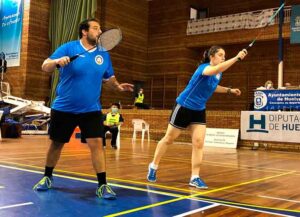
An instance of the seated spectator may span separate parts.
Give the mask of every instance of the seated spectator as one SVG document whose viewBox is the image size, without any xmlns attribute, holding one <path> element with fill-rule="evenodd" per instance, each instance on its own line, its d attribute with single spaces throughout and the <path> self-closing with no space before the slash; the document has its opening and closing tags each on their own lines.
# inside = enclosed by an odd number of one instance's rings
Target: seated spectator
<svg viewBox="0 0 300 217">
<path fill-rule="evenodd" d="M 286 88 L 288 89 L 292 86 L 291 83 L 286 82 L 285 85 Z"/>
<path fill-rule="evenodd" d="M 292 85 L 292 84 L 287 82 L 287 83 L 284 84 L 284 89 L 300 89 L 300 86 L 296 85 Z"/>
<path fill-rule="evenodd" d="M 122 116 L 119 112 L 120 107 L 119 103 L 113 103 L 111 107 L 111 112 L 103 116 L 104 124 L 103 144 L 104 148 L 106 145 L 106 140 L 105 135 L 108 130 L 110 132 L 112 136 L 111 140 L 111 144 L 112 148 L 117 149 L 117 147 L 116 142 L 119 131 L 118 126 L 124 122 L 124 120 Z"/>
<path fill-rule="evenodd" d="M 138 93 L 136 94 L 134 104 L 137 108 L 145 109 L 149 109 L 149 106 L 146 104 L 144 104 L 144 97 L 143 90 L 144 89 L 140 88 Z"/>
<path fill-rule="evenodd" d="M 266 89 L 274 89 L 273 84 L 274 83 L 270 80 L 269 80 L 267 81 L 266 81 L 264 86 L 265 86 Z"/>
<path fill-rule="evenodd" d="M 291 83 L 287 82 L 285 83 L 284 84 L 285 88 L 288 89 L 294 89 Z"/>
</svg>

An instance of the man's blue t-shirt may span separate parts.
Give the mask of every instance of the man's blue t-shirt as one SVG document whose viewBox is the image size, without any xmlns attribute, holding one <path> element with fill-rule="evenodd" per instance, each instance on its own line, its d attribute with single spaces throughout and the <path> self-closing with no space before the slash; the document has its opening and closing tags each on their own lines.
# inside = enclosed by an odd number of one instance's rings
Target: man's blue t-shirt
<svg viewBox="0 0 300 217">
<path fill-rule="evenodd" d="M 178 104 L 186 108 L 193 110 L 198 110 L 198 111 L 202 110 L 206 108 L 206 103 L 210 97 L 211 97 L 220 81 L 223 73 L 219 73 L 215 75 L 211 76 L 209 76 L 203 75 L 203 72 L 206 67 L 209 66 L 209 63 L 204 63 L 206 64 L 201 64 L 197 69 L 193 75 L 186 88 L 180 94 L 177 98 L 176 101 Z"/>
<path fill-rule="evenodd" d="M 59 69 L 59 81 L 56 92 L 56 97 L 51 107 L 55 110 L 77 114 L 86 112 L 99 111 L 101 110 L 100 98 L 101 92 L 102 80 L 108 79 L 115 74 L 114 73 L 109 53 L 100 51 L 96 48 L 83 54 L 67 65 Z M 81 43 L 80 40 L 69 42 L 59 47 L 49 58 L 52 59 L 57 59 L 66 56 L 71 57 L 83 52 L 86 50 Z"/>
</svg>

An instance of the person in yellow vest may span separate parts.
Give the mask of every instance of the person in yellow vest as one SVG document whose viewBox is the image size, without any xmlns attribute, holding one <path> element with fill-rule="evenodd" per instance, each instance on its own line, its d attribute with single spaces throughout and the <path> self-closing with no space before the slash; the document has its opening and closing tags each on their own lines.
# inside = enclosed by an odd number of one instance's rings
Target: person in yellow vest
<svg viewBox="0 0 300 217">
<path fill-rule="evenodd" d="M 134 104 L 137 108 L 145 109 L 149 109 L 149 106 L 146 104 L 144 104 L 144 97 L 143 90 L 144 89 L 140 88 L 138 93 L 135 95 L 135 99 Z"/>
<path fill-rule="evenodd" d="M 112 136 L 111 140 L 111 144 L 112 148 L 117 149 L 116 142 L 118 134 L 119 131 L 118 126 L 124 122 L 124 120 L 122 116 L 119 112 L 120 107 L 119 103 L 113 103 L 111 107 L 111 112 L 103 116 L 104 122 L 104 129 L 103 144 L 104 148 L 106 146 L 106 142 L 105 135 L 108 130 L 110 132 Z"/>
</svg>

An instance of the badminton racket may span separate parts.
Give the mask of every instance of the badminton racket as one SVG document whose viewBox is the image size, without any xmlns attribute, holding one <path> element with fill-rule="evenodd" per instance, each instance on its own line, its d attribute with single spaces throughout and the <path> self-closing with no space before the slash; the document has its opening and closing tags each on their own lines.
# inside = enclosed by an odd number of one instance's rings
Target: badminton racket
<svg viewBox="0 0 300 217">
<path fill-rule="evenodd" d="M 249 47 L 245 48 L 247 50 L 251 48 L 252 48 L 256 41 L 262 34 L 266 28 L 267 27 L 271 24 L 277 15 L 284 6 L 284 2 L 276 11 L 268 20 L 265 26 L 261 28 L 259 32 L 254 39 L 248 46 Z M 242 59 L 238 58 L 239 61 Z"/>
<path fill-rule="evenodd" d="M 70 62 L 74 61 L 76 59 L 80 56 L 95 48 L 96 48 L 100 51 L 105 52 L 112 50 L 115 47 L 121 42 L 122 38 L 122 33 L 120 29 L 119 28 L 115 28 L 106 31 L 100 35 L 98 39 L 97 44 L 89 49 L 84 51 L 84 52 L 77 54 L 71 57 L 70 58 Z M 60 66 L 58 63 L 55 67 L 60 68 Z"/>
</svg>

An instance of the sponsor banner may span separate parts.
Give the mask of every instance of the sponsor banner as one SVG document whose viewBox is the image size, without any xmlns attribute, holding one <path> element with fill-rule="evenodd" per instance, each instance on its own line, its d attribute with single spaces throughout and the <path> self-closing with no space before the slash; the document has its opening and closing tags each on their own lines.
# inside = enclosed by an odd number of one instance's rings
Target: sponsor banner
<svg viewBox="0 0 300 217">
<path fill-rule="evenodd" d="M 6 57 L 8 67 L 16 66 L 20 66 L 20 59 L 21 43 L 22 33 L 23 11 L 23 0 L 0 0 L 0 9 L 1 7 L 0 14 L 0 52 L 4 52 Z"/>
<path fill-rule="evenodd" d="M 254 109 L 260 111 L 268 111 L 287 110 L 299 110 L 300 112 L 300 90 L 259 90 L 254 92 Z"/>
<path fill-rule="evenodd" d="M 291 29 L 290 43 L 293 44 L 300 43 L 300 5 L 293 5 L 291 11 L 291 17 L 290 21 Z"/>
<path fill-rule="evenodd" d="M 281 142 L 290 142 L 299 143 L 300 133 L 300 112 L 274 112 L 252 111 L 242 111 L 241 116 L 241 139 L 244 140 L 270 141 Z"/>
<path fill-rule="evenodd" d="M 214 147 L 231 148 L 235 148 L 237 147 L 237 143 L 239 130 L 237 129 L 232 129 L 212 128 L 206 128 L 205 145 L 207 147 Z"/>
</svg>

